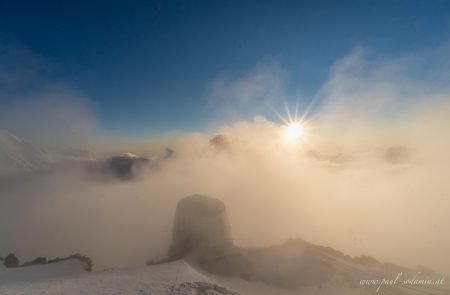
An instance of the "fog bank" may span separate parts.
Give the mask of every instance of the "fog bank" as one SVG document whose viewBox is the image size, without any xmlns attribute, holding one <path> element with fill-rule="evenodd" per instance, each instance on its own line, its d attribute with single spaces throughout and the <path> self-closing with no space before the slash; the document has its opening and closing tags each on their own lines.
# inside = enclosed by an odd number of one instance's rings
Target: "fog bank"
<svg viewBox="0 0 450 295">
<path fill-rule="evenodd" d="M 61 256 L 80 251 L 91 256 L 100 268 L 121 265 L 141 264 L 148 258 L 164 254 L 169 243 L 176 203 L 185 196 L 197 193 L 219 198 L 226 204 L 236 245 L 248 247 L 258 247 L 272 245 L 293 237 L 301 237 L 310 242 L 331 246 L 353 255 L 367 254 L 382 260 L 413 267 L 422 264 L 450 274 L 448 250 L 450 246 L 450 182 L 450 139 L 447 128 L 450 124 L 450 93 L 444 84 L 417 79 L 410 69 L 417 62 L 414 58 L 386 61 L 368 62 L 359 50 L 334 66 L 327 82 L 317 96 L 321 106 L 308 116 L 305 138 L 293 145 L 282 140 L 280 125 L 261 116 L 252 120 L 235 122 L 219 128 L 214 134 L 183 134 L 166 138 L 159 143 L 149 143 L 148 157 L 161 152 L 166 144 L 176 151 L 174 156 L 159 163 L 158 167 L 142 171 L 137 179 L 130 181 L 99 181 L 90 178 L 82 167 L 67 168 L 62 171 L 44 173 L 0 185 L 0 253 L 14 252 L 25 260 L 37 256 Z M 141 144 L 135 149 L 144 150 L 145 144 Z M 211 140 L 216 133 L 222 135 Z"/>
</svg>

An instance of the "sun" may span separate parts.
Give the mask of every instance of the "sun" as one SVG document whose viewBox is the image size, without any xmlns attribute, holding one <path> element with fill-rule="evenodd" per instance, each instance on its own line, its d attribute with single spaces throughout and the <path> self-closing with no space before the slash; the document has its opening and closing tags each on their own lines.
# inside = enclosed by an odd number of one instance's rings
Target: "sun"
<svg viewBox="0 0 450 295">
<path fill-rule="evenodd" d="M 284 126 L 283 127 L 282 135 L 285 140 L 290 143 L 294 143 L 298 141 L 304 136 L 305 130 L 303 126 L 300 122 L 291 122 Z"/>
<path fill-rule="evenodd" d="M 280 118 L 283 123 L 279 126 L 278 131 L 281 139 L 290 145 L 303 148 L 305 145 L 310 146 L 311 144 L 309 141 L 312 127 L 309 120 L 305 120 L 311 107 L 309 107 L 299 116 L 298 112 L 299 108 L 298 102 L 295 108 L 295 112 L 291 114 L 291 111 L 285 102 L 286 117 L 277 112 L 277 114 Z"/>
</svg>

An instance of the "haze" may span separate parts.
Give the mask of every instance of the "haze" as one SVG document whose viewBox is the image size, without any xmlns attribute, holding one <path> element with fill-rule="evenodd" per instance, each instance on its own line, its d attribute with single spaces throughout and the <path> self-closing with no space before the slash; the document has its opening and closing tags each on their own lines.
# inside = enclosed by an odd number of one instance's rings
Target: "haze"
<svg viewBox="0 0 450 295">
<path fill-rule="evenodd" d="M 280 135 L 283 121 L 256 114 L 254 119 L 233 121 L 211 128 L 206 132 L 176 132 L 157 137 L 126 138 L 113 136 L 102 129 L 87 98 L 61 88 L 55 97 L 53 90 L 42 93 L 39 99 L 11 105 L 1 111 L 2 126 L 39 146 L 54 150 L 72 145 L 75 135 L 77 144 L 92 151 L 97 159 L 126 152 L 131 152 L 158 161 L 157 167 L 140 171 L 137 178 L 130 181 L 98 181 L 75 162 L 50 171 L 23 174 L 2 180 L 0 187 L 0 253 L 13 252 L 25 260 L 38 256 L 64 256 L 78 251 L 93 257 L 97 269 L 142 264 L 146 259 L 164 255 L 171 237 L 171 228 L 177 201 L 190 194 L 199 193 L 219 198 L 225 202 L 231 222 L 233 236 L 238 246 L 261 247 L 281 243 L 289 238 L 300 237 L 313 243 L 330 246 L 352 255 L 367 254 L 381 260 L 408 266 L 426 265 L 440 272 L 450 273 L 448 250 L 450 246 L 450 182 L 450 138 L 448 134 L 450 123 L 450 93 L 448 87 L 448 63 L 438 63 L 448 57 L 445 45 L 418 55 L 414 53 L 395 58 L 368 58 L 363 48 L 357 48 L 333 65 L 327 80 L 316 94 L 314 102 L 298 108 L 310 128 L 303 139 L 295 144 L 287 144 Z M 221 95 L 242 91 L 242 97 L 247 97 L 249 89 L 260 89 L 260 80 L 244 77 L 242 84 L 233 83 L 220 86 Z M 48 105 L 53 106 L 54 114 L 66 113 L 67 125 L 55 125 L 51 112 L 46 113 L 43 121 L 38 106 L 46 110 Z M 267 76 L 269 80 L 283 80 L 278 69 Z M 167 146 L 176 152 L 172 157 L 164 159 L 164 150 Z M 274 97 L 267 97 L 263 99 L 271 107 Z M 224 108 L 228 115 L 232 105 Z M 293 113 L 295 106 L 288 106 Z M 283 115 L 284 109 L 276 109 Z M 261 77 L 257 70 L 254 75 Z"/>
</svg>

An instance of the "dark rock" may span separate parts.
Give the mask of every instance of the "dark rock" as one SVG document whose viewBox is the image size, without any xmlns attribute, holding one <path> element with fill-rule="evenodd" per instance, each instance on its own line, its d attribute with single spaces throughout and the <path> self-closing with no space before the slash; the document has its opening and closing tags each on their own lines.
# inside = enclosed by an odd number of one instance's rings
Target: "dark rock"
<svg viewBox="0 0 450 295">
<path fill-rule="evenodd" d="M 146 158 L 137 156 L 129 153 L 127 153 L 121 156 L 114 156 L 109 158 L 104 161 L 92 162 L 87 165 L 87 170 L 95 176 L 108 179 L 109 178 L 114 178 L 122 180 L 129 180 L 135 178 L 137 175 L 139 170 L 151 163 L 150 160 Z"/>
<path fill-rule="evenodd" d="M 225 254 L 234 247 L 231 235 L 231 230 L 225 206 L 220 200 L 200 195 L 191 195 L 181 200 L 177 206 L 174 226 L 173 231 L 173 239 L 169 251 L 169 257 L 176 258 L 180 258 L 187 254 L 194 252 L 202 257 L 215 256 L 219 256 Z"/>
<path fill-rule="evenodd" d="M 19 265 L 19 260 L 15 254 L 11 253 L 9 254 L 8 254 L 4 260 L 4 263 L 5 267 L 10 268 L 18 267 Z"/>
<path fill-rule="evenodd" d="M 231 143 L 229 137 L 224 134 L 220 134 L 216 135 L 211 139 L 209 141 L 211 145 L 220 150 L 221 149 L 227 149 L 230 147 Z"/>
<path fill-rule="evenodd" d="M 390 147 L 385 150 L 384 157 L 386 161 L 387 162 L 391 164 L 404 164 L 408 162 L 409 158 L 410 157 L 408 148 L 403 146 L 393 146 L 391 147 Z"/>
<path fill-rule="evenodd" d="M 115 156 L 110 158 L 106 160 L 106 164 L 109 170 L 119 178 L 122 179 L 132 179 L 135 175 L 135 169 L 149 162 L 149 160 L 145 158 L 139 157 L 129 156 L 128 154 L 123 156 Z"/>
<path fill-rule="evenodd" d="M 168 159 L 172 158 L 175 154 L 175 151 L 173 149 L 169 148 L 165 148 L 165 153 L 163 157 L 162 156 L 163 161 L 164 159 Z"/>
<path fill-rule="evenodd" d="M 47 264 L 47 258 L 45 257 L 38 257 L 33 260 L 29 262 L 25 262 L 22 266 L 27 266 L 41 264 Z"/>
</svg>

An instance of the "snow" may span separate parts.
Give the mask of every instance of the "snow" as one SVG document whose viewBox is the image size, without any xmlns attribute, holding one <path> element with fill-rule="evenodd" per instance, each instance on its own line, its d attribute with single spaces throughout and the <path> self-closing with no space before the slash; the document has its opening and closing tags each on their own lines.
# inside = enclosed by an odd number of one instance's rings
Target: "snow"
<svg viewBox="0 0 450 295">
<path fill-rule="evenodd" d="M 126 151 L 123 155 L 123 157 L 130 158 L 139 158 L 139 156 L 133 153 L 127 152 Z"/>
<path fill-rule="evenodd" d="M 23 140 L 4 130 L 0 129 L 0 176 L 16 176 L 17 174 L 33 172 L 42 170 L 42 168 L 47 168 L 51 165 L 59 163 L 84 162 L 94 160 L 91 152 L 84 149 L 68 147 L 69 148 L 49 150 L 37 147 Z"/>
<path fill-rule="evenodd" d="M 383 268 L 382 264 L 368 268 L 361 266 L 359 270 L 355 270 L 353 266 L 347 265 L 352 273 L 353 281 L 349 281 L 347 277 L 340 274 L 335 275 L 329 282 L 321 286 L 313 286 L 297 289 L 288 289 L 276 288 L 257 281 L 248 281 L 241 279 L 210 274 L 200 270 L 186 260 L 182 260 L 150 266 L 124 269 L 99 271 L 90 273 L 84 271 L 83 265 L 74 259 L 48 265 L 36 265 L 22 268 L 10 269 L 0 268 L 0 294 L 40 294 L 44 295 L 57 294 L 106 294 L 199 295 L 237 295 L 241 294 L 268 295 L 278 294 L 283 295 L 291 295 L 298 294 L 307 295 L 344 294 L 348 295 L 359 294 L 375 294 L 375 287 L 365 288 L 360 287 L 356 278 L 377 272 Z M 382 294 L 408 294 L 412 295 L 425 294 L 449 294 L 449 289 L 443 290 L 428 288 L 412 288 L 384 286 Z"/>
<path fill-rule="evenodd" d="M 164 264 L 128 269 L 99 271 L 91 273 L 84 272 L 82 264 L 74 260 L 54 264 L 48 265 L 37 265 L 24 268 L 8 269 L 0 268 L 0 294 L 100 294 L 167 294 L 171 289 L 172 295 L 193 294 L 191 289 L 199 288 L 203 290 L 211 288 L 210 294 L 217 294 L 236 295 L 236 293 L 225 291 L 220 287 L 214 285 L 214 281 L 188 265 L 184 260 Z M 222 293 L 211 293 L 220 289 Z"/>
<path fill-rule="evenodd" d="M 31 283 L 39 282 L 50 278 L 53 279 L 58 279 L 58 278 L 86 273 L 84 263 L 74 259 L 71 259 L 52 264 L 34 265 L 24 267 L 12 268 L 7 268 L 2 265 L 0 267 L 0 286 L 7 284 L 16 285 L 24 282 Z"/>
</svg>

